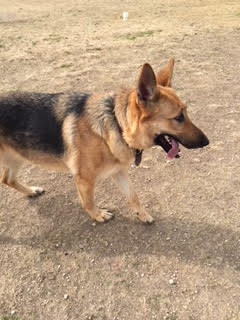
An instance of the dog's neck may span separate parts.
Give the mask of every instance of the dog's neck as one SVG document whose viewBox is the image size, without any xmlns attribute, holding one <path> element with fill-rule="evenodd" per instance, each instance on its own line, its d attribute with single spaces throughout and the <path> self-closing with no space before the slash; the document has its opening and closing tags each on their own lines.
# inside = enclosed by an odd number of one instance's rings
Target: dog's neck
<svg viewBox="0 0 240 320">
<path fill-rule="evenodd" d="M 125 138 L 125 131 L 129 131 L 129 125 L 127 119 L 127 114 L 129 106 L 129 102 L 130 96 L 133 91 L 134 90 L 127 88 L 129 89 L 121 89 L 116 96 L 115 101 L 114 112 L 117 124 L 118 124 L 119 130 L 122 137 L 129 147 L 129 148 L 133 149 L 135 156 L 135 165 L 137 166 L 141 163 L 143 150 L 138 149 L 130 146 L 129 145 Z"/>
</svg>

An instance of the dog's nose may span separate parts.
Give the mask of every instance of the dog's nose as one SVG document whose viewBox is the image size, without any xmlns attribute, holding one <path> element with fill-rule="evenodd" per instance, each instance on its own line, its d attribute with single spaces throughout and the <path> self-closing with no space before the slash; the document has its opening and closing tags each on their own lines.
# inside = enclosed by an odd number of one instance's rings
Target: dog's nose
<svg viewBox="0 0 240 320">
<path fill-rule="evenodd" d="M 203 147 L 208 145 L 209 143 L 209 139 L 203 134 L 201 139 L 200 142 L 200 147 Z"/>
</svg>

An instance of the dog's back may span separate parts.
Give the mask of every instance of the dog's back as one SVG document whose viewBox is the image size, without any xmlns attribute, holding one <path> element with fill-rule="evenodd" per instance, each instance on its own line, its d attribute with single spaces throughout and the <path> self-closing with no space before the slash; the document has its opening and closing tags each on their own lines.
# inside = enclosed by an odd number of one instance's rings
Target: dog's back
<svg viewBox="0 0 240 320">
<path fill-rule="evenodd" d="M 62 123 L 57 118 L 54 112 L 54 106 L 60 94 L 52 94 L 26 93 L 24 94 L 15 93 L 0 98 L 0 141 L 3 140 L 3 142 L 15 149 L 23 149 L 27 151 L 29 149 L 53 153 L 57 155 L 63 153 L 63 144 L 61 130 Z"/>
<path fill-rule="evenodd" d="M 11 94 L 0 96 L 0 142 L 9 146 L 17 150 L 33 150 L 46 153 L 49 153 L 56 156 L 61 156 L 64 152 L 64 144 L 62 134 L 62 127 L 64 119 L 71 113 L 79 115 L 83 111 L 88 95 L 86 94 L 77 94 L 65 95 L 61 93 L 52 94 L 32 93 L 11 93 Z"/>
</svg>

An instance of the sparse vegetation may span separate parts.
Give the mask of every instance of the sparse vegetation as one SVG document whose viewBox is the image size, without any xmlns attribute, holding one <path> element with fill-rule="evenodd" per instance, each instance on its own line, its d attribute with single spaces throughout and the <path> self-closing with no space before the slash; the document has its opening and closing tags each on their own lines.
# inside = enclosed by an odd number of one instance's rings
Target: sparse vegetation
<svg viewBox="0 0 240 320">
<path fill-rule="evenodd" d="M 43 41 L 46 41 L 50 43 L 53 42 L 51 43 L 59 42 L 64 39 L 61 35 L 55 34 L 49 34 L 49 35 L 47 38 L 43 38 Z"/>
<path fill-rule="evenodd" d="M 168 315 L 164 318 L 167 320 L 178 320 L 178 319 L 177 315 L 173 313 L 173 314 Z"/>
<path fill-rule="evenodd" d="M 9 316 L 3 316 L 1 317 L 0 315 L 0 320 L 20 320 L 17 316 L 11 315 Z"/>
<path fill-rule="evenodd" d="M 70 62 L 69 64 L 65 63 L 66 64 L 62 64 L 61 63 L 60 68 L 68 68 L 72 66 L 72 65 Z"/>
<path fill-rule="evenodd" d="M 154 31 L 150 30 L 149 31 L 145 31 L 134 33 L 130 33 L 132 34 L 128 33 L 126 36 L 126 39 L 131 40 L 136 40 L 138 38 L 147 37 L 151 37 L 149 36 L 153 35 Z"/>
</svg>

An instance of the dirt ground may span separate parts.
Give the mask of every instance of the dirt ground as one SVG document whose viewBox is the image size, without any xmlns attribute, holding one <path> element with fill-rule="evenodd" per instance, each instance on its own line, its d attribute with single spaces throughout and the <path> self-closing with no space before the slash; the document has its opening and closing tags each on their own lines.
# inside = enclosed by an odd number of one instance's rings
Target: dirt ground
<svg viewBox="0 0 240 320">
<path fill-rule="evenodd" d="M 160 147 L 145 151 L 140 168 L 130 167 L 130 173 L 142 203 L 156 220 L 153 226 L 145 226 L 132 217 L 125 201 L 111 181 L 107 180 L 99 184 L 96 194 L 97 203 L 101 206 L 111 208 L 116 214 L 116 218 L 107 224 L 96 225 L 82 212 L 72 177 L 66 174 L 43 171 L 36 167 L 26 166 L 19 174 L 20 180 L 28 184 L 44 187 L 47 192 L 36 200 L 30 200 L 4 186 L 0 187 L 0 320 L 151 320 L 240 320 L 240 125 L 240 0 L 202 0 L 130 1 L 24 0 L 0 0 L 0 91 L 21 90 L 47 92 L 70 90 L 89 92 L 114 90 L 121 84 L 135 84 L 141 64 L 149 61 L 156 71 L 172 56 L 176 61 L 173 85 L 179 96 L 188 104 L 190 117 L 209 136 L 210 144 L 206 149 L 192 151 L 182 148 L 181 159 L 169 162 Z M 123 11 L 130 12 L 127 22 L 120 19 Z"/>
</svg>

